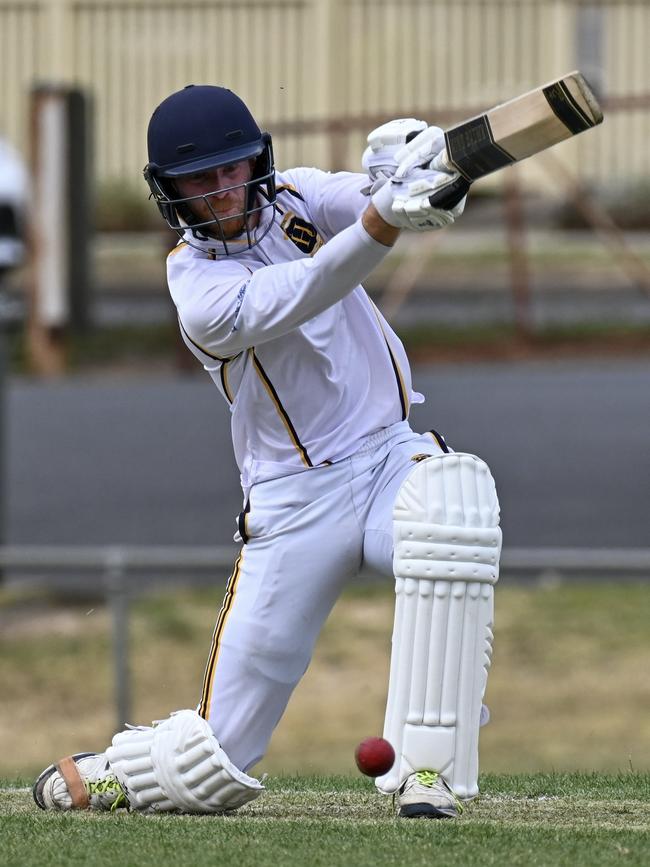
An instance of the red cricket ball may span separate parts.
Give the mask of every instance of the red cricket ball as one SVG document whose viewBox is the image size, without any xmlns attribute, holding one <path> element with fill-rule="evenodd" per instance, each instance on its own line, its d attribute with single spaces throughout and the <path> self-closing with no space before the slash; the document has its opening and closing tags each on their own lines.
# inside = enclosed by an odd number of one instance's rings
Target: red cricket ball
<svg viewBox="0 0 650 867">
<path fill-rule="evenodd" d="M 355 759 L 357 766 L 362 773 L 370 777 L 376 777 L 381 776 L 389 771 L 395 762 L 395 752 L 391 744 L 382 737 L 368 737 L 359 744 L 355 751 Z"/>
</svg>

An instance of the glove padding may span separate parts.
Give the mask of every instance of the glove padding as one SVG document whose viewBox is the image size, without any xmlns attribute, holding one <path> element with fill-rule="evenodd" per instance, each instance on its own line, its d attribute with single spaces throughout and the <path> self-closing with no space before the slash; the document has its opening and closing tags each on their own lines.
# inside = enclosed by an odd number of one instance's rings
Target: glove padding
<svg viewBox="0 0 650 867">
<path fill-rule="evenodd" d="M 417 135 L 397 149 L 394 155 L 399 171 L 404 175 L 414 168 L 429 168 L 439 171 L 454 172 L 453 168 L 446 160 L 445 140 L 443 131 L 440 127 L 431 126 L 424 129 Z"/>
<path fill-rule="evenodd" d="M 370 183 L 361 190 L 364 195 L 372 195 L 385 184 L 387 179 L 395 172 L 399 163 L 395 158 L 395 154 L 402 149 L 409 141 L 418 137 L 420 133 L 427 128 L 426 122 L 412 118 L 403 118 L 390 121 L 373 130 L 367 137 L 368 145 L 362 157 L 362 167 L 368 174 Z"/>
<path fill-rule="evenodd" d="M 447 181 L 439 183 L 436 190 L 437 207 L 450 209 L 456 206 L 466 195 L 469 185 L 455 169 L 448 159 L 443 131 L 435 127 L 429 127 L 399 149 L 395 154 L 395 158 L 398 162 L 398 167 L 395 172 L 395 177 L 407 176 L 415 168 L 426 168 L 447 174 Z"/>
<path fill-rule="evenodd" d="M 452 224 L 464 211 L 466 196 L 450 210 L 443 209 L 432 206 L 429 200 L 430 196 L 449 185 L 459 177 L 457 173 L 410 167 L 404 171 L 400 165 L 392 178 L 381 187 L 372 197 L 373 204 L 384 221 L 397 228 L 415 231 L 425 231 L 439 229 Z"/>
</svg>

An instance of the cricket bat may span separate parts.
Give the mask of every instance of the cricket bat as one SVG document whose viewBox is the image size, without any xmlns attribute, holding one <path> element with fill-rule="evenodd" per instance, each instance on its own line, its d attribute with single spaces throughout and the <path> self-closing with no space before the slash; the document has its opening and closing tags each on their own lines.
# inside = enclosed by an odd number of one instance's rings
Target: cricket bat
<svg viewBox="0 0 650 867">
<path fill-rule="evenodd" d="M 580 72 L 574 71 L 484 112 L 445 131 L 446 155 L 444 159 L 450 170 L 457 170 L 461 177 L 430 197 L 431 204 L 444 208 L 451 208 L 460 201 L 474 181 L 497 170 L 526 158 L 601 123 L 603 119 L 602 111 L 593 92 Z"/>
</svg>

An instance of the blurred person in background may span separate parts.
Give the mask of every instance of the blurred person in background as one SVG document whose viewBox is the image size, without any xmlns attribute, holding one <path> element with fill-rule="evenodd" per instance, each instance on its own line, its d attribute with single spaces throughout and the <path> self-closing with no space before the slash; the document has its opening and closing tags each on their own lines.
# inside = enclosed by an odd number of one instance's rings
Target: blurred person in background
<svg viewBox="0 0 650 867">
<path fill-rule="evenodd" d="M 23 264 L 26 253 L 26 211 L 29 186 L 27 169 L 20 155 L 6 139 L 0 137 L 0 291 L 5 277 L 10 270 Z"/>
<path fill-rule="evenodd" d="M 5 288 L 8 275 L 14 269 L 23 265 L 26 259 L 27 241 L 27 205 L 29 193 L 29 182 L 27 169 L 20 155 L 6 139 L 0 136 L 0 476 L 4 477 L 4 432 L 2 428 L 4 424 L 4 383 L 7 364 L 6 356 L 5 335 L 8 317 L 7 300 L 5 296 Z M 5 513 L 3 478 L 0 478 L 0 545 L 4 542 L 5 529 L 4 524 Z"/>
</svg>

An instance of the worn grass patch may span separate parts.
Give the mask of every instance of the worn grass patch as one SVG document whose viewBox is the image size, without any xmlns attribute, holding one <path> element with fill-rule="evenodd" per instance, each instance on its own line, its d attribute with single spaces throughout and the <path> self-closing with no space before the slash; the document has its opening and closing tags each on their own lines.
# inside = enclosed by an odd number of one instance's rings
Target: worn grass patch
<svg viewBox="0 0 650 867">
<path fill-rule="evenodd" d="M 650 771 L 650 682 L 645 675 L 650 648 L 650 585 L 614 583 L 538 588 L 507 585 L 497 587 L 495 649 L 486 698 L 493 720 L 481 733 L 481 770 L 498 773 L 572 770 L 616 772 Z M 115 730 L 109 614 L 97 599 L 76 606 L 38 597 L 24 597 L 0 593 L 0 776 L 28 778 L 65 753 L 105 748 Z M 394 596 L 390 587 L 383 585 L 349 591 L 338 604 L 321 637 L 312 666 L 298 688 L 257 773 L 354 773 L 353 749 L 359 739 L 382 731 Z M 197 706 L 205 660 L 223 590 L 211 592 L 176 592 L 138 600 L 132 605 L 130 650 L 133 701 L 131 718 L 134 723 L 147 723 L 181 707 Z"/>
<path fill-rule="evenodd" d="M 342 777 L 283 777 L 270 780 L 265 796 L 229 817 L 78 813 L 57 815 L 37 810 L 27 789 L 3 789 L 0 793 L 0 831 L 3 840 L 1 865 L 65 865 L 88 863 L 102 867 L 122 863 L 142 866 L 169 863 L 197 867 L 236 864 L 240 867 L 283 864 L 348 867 L 378 867 L 400 863 L 412 865 L 537 865 L 645 865 L 650 841 L 649 817 L 650 779 L 649 775 L 562 775 L 484 776 L 481 782 L 484 795 L 469 805 L 460 821 L 406 821 L 395 818 L 390 799 L 377 794 L 367 780 Z"/>
</svg>

